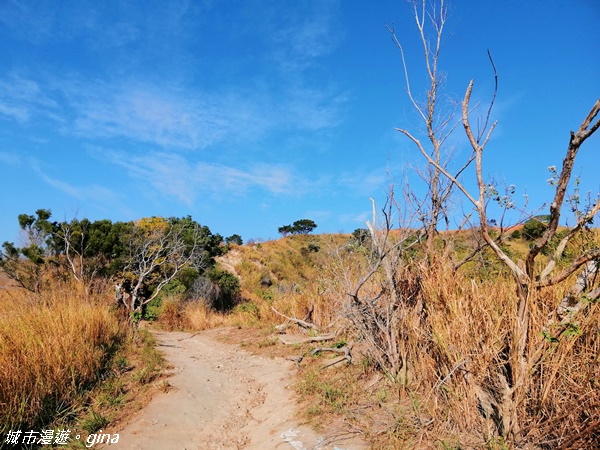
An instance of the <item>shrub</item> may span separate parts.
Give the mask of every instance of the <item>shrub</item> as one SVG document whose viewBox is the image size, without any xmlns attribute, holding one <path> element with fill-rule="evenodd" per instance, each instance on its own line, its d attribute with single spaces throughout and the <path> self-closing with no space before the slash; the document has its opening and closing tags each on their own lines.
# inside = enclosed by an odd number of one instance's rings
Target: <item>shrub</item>
<svg viewBox="0 0 600 450">
<path fill-rule="evenodd" d="M 523 227 L 523 236 L 526 240 L 531 241 L 535 240 L 541 237 L 544 233 L 546 231 L 547 225 L 539 220 L 534 218 L 526 222 Z"/>
</svg>

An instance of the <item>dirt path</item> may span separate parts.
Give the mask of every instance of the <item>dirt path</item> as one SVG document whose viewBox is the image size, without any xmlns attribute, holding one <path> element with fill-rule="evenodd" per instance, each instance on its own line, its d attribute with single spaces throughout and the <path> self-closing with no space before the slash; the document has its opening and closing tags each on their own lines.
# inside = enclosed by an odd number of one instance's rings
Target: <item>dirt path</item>
<svg viewBox="0 0 600 450">
<path fill-rule="evenodd" d="M 168 380 L 172 388 L 166 393 L 157 395 L 146 408 L 136 415 L 125 428 L 117 431 L 120 435 L 119 443 L 106 448 L 117 449 L 172 450 L 213 449 L 286 449 L 305 450 L 362 449 L 366 447 L 360 443 L 333 436 L 320 436 L 305 426 L 299 426 L 294 418 L 295 412 L 293 393 L 288 387 L 293 381 L 292 376 L 295 369 L 292 362 L 278 358 L 274 359 L 253 355 L 236 346 L 216 341 L 214 330 L 194 335 L 178 332 L 154 332 L 160 348 L 173 368 L 173 375 Z"/>
</svg>

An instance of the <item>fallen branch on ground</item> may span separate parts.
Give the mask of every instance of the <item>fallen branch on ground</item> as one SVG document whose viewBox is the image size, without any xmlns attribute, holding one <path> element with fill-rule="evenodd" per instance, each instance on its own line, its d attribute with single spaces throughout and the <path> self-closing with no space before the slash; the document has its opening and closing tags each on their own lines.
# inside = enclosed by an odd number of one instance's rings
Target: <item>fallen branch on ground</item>
<svg viewBox="0 0 600 450">
<path fill-rule="evenodd" d="M 271 307 L 272 311 L 279 315 L 280 316 L 298 325 L 303 328 L 307 329 L 311 329 L 317 331 L 318 333 L 318 328 L 316 325 L 305 320 L 289 317 L 283 314 L 278 311 L 273 307 Z M 312 310 L 308 315 L 309 318 L 312 313 Z M 279 326 L 277 330 L 283 326 Z M 282 330 L 285 329 L 284 327 Z"/>
<path fill-rule="evenodd" d="M 340 348 L 330 347 L 321 347 L 313 349 L 310 353 L 313 355 L 326 351 L 331 352 L 343 354 L 343 356 L 336 358 L 323 366 L 322 365 L 322 369 L 328 368 L 344 361 L 351 365 L 352 359 L 351 353 L 352 344 L 350 344 Z"/>
<path fill-rule="evenodd" d="M 308 343 L 315 342 L 319 342 L 336 339 L 338 333 L 328 333 L 323 335 L 315 336 L 306 336 L 308 337 L 289 335 L 279 335 L 279 338 L 282 343 L 288 345 Z"/>
</svg>

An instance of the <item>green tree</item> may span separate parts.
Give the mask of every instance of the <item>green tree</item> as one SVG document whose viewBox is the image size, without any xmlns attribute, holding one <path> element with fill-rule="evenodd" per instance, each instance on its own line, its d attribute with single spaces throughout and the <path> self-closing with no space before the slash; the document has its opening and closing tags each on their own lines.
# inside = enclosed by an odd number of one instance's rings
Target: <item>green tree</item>
<svg viewBox="0 0 600 450">
<path fill-rule="evenodd" d="M 18 219 L 19 226 L 25 237 L 25 244 L 22 248 L 17 247 L 11 242 L 4 242 L 0 254 L 0 268 L 8 277 L 16 282 L 21 287 L 33 292 L 41 291 L 44 274 L 51 263 L 56 263 L 55 256 L 58 250 L 55 238 L 55 232 L 58 225 L 54 222 L 50 222 L 51 211 L 46 209 L 38 209 L 34 215 L 19 214 Z"/>
<path fill-rule="evenodd" d="M 56 244 L 56 253 L 61 255 L 59 259 L 61 265 L 69 271 L 75 280 L 83 284 L 88 289 L 97 278 L 106 278 L 117 273 L 122 268 L 125 249 L 122 237 L 130 232 L 132 223 L 114 222 L 103 220 L 92 222 L 85 218 L 81 220 L 74 218 L 70 222 L 64 221 L 58 224 L 53 238 Z"/>
<path fill-rule="evenodd" d="M 214 267 L 207 271 L 208 278 L 217 286 L 216 295 L 212 302 L 211 306 L 220 311 L 229 311 L 239 302 L 240 294 L 240 286 L 239 281 L 236 276 L 224 270 Z"/>
<path fill-rule="evenodd" d="M 165 287 L 177 279 L 179 275 L 189 276 L 186 268 L 195 269 L 200 275 L 215 264 L 214 258 L 226 250 L 222 243 L 223 239 L 220 235 L 211 233 L 207 226 L 202 226 L 188 216 L 184 218 L 171 218 L 153 217 L 143 219 L 133 224 L 130 232 L 122 237 L 126 253 L 123 259 L 123 267 L 121 273 L 121 282 L 115 286 L 117 302 L 122 305 L 132 314 L 141 313 L 145 305 L 157 298 Z"/>
<path fill-rule="evenodd" d="M 317 229 L 317 224 L 313 220 L 307 219 L 296 220 L 292 225 L 292 234 L 308 234 L 312 232 L 316 227 Z"/>
<path fill-rule="evenodd" d="M 371 236 L 370 235 L 369 230 L 365 228 L 359 228 L 354 230 L 352 234 L 354 240 L 357 244 L 362 246 L 367 245 L 370 241 Z"/>
<path fill-rule="evenodd" d="M 547 224 L 535 218 L 532 218 L 525 223 L 522 230 L 522 235 L 525 239 L 529 241 L 533 241 L 539 239 L 543 235 L 547 228 Z"/>
<path fill-rule="evenodd" d="M 285 225 L 278 228 L 278 232 L 284 237 L 290 234 L 308 234 L 317 228 L 317 224 L 313 220 L 307 219 L 296 220 L 292 225 Z"/>
<path fill-rule="evenodd" d="M 241 236 L 238 234 L 233 234 L 225 239 L 226 244 L 232 244 L 239 245 L 243 245 L 243 241 Z"/>
<path fill-rule="evenodd" d="M 278 228 L 278 232 L 284 237 L 288 235 L 289 234 L 293 233 L 294 230 L 292 226 L 290 225 L 285 225 Z"/>
</svg>

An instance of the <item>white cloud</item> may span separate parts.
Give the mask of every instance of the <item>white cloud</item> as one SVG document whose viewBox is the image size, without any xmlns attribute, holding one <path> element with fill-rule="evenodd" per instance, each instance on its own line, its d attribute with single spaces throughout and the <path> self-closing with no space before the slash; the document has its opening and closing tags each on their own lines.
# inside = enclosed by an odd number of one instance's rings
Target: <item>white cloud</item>
<svg viewBox="0 0 600 450">
<path fill-rule="evenodd" d="M 58 104 L 45 93 L 38 82 L 23 77 L 13 73 L 4 79 L 0 79 L 0 114 L 13 119 L 20 123 L 26 123 L 35 115 L 50 117 L 54 120 L 60 120 L 57 114 L 58 108 Z"/>
<path fill-rule="evenodd" d="M 73 184 L 49 175 L 42 169 L 40 161 L 34 159 L 30 159 L 29 164 L 32 169 L 40 178 L 44 182 L 51 187 L 75 199 L 79 205 L 92 206 L 111 213 L 117 211 L 128 217 L 133 217 L 132 211 L 125 201 L 123 195 L 103 186 L 97 184 L 81 185 L 77 186 Z"/>
<path fill-rule="evenodd" d="M 333 128 L 339 125 L 342 117 L 340 113 L 341 108 L 347 99 L 344 93 L 337 92 L 332 88 L 313 88 L 296 86 L 288 90 L 288 98 L 284 100 L 281 109 L 281 117 L 288 121 L 284 125 L 296 127 L 303 130 L 314 131 Z"/>
<path fill-rule="evenodd" d="M 233 86 L 222 92 L 209 94 L 193 89 L 178 89 L 167 86 L 152 86 L 134 82 L 116 85 L 77 82 L 63 87 L 76 114 L 72 128 L 82 136 L 101 138 L 122 137 L 170 149 L 193 150 L 204 149 L 221 142 L 236 143 L 257 141 L 269 131 L 277 128 L 314 131 L 336 127 L 340 122 L 339 108 L 345 101 L 345 96 L 330 89 L 290 88 L 283 97 L 275 98 L 276 92 L 244 92 Z"/>
<path fill-rule="evenodd" d="M 385 168 L 381 167 L 370 170 L 362 170 L 358 169 L 351 172 L 347 171 L 339 175 L 337 179 L 337 184 L 341 187 L 362 196 L 372 196 L 384 192 L 387 188 L 388 181 Z"/>
<path fill-rule="evenodd" d="M 290 79 L 278 76 L 272 77 L 266 66 L 264 75 L 269 77 L 269 82 L 255 84 L 246 80 L 230 84 L 218 83 L 210 88 L 180 81 L 150 81 L 140 67 L 132 71 L 127 79 L 115 81 L 88 78 L 71 70 L 51 75 L 42 72 L 25 76 L 14 72 L 0 80 L 0 115 L 22 123 L 34 122 L 33 118 L 40 117 L 52 120 L 64 134 L 92 139 L 123 138 L 171 149 L 189 150 L 204 149 L 220 142 L 236 143 L 256 141 L 274 129 L 317 131 L 337 127 L 341 120 L 340 110 L 347 100 L 345 94 L 331 85 L 312 86 L 295 76 Z M 174 73 L 173 80 L 179 77 Z"/>
<path fill-rule="evenodd" d="M 337 8 L 337 1 L 321 1 L 313 3 L 314 10 L 308 12 L 303 9 L 301 13 L 288 4 L 285 5 L 285 11 L 281 11 L 277 16 L 277 22 L 271 24 L 270 31 L 275 45 L 274 56 L 280 67 L 285 71 L 296 71 L 305 69 L 312 66 L 317 58 L 327 55 L 339 44 L 339 31 L 333 31 L 333 25 Z"/>
<path fill-rule="evenodd" d="M 163 88 L 131 85 L 112 86 L 104 83 L 86 84 L 77 83 L 68 87 L 67 92 L 77 115 L 73 123 L 75 131 L 83 136 L 102 138 L 122 137 L 163 147 L 173 147 L 183 149 L 202 149 L 215 143 L 234 131 L 236 119 L 236 109 L 225 100 L 217 101 L 211 98 L 181 93 Z"/>
<path fill-rule="evenodd" d="M 372 219 L 370 211 L 366 211 L 359 213 L 353 213 L 341 214 L 338 219 L 340 223 L 344 224 L 348 224 L 362 228 L 366 228 L 366 222 Z"/>
<path fill-rule="evenodd" d="M 30 116 L 28 109 L 22 106 L 14 106 L 4 103 L 0 103 L 0 114 L 13 119 L 21 123 L 27 122 Z"/>
<path fill-rule="evenodd" d="M 84 200 L 85 196 L 81 188 L 76 187 L 70 184 L 58 179 L 52 178 L 44 173 L 37 169 L 38 174 L 42 180 L 52 187 L 76 199 L 80 200 Z"/>
<path fill-rule="evenodd" d="M 21 162 L 21 158 L 13 152 L 9 153 L 10 152 L 4 152 L 0 151 L 0 163 L 2 163 L 9 166 L 16 166 L 20 164 Z"/>
<path fill-rule="evenodd" d="M 174 198 L 191 207 L 201 194 L 208 194 L 214 197 L 233 196 L 241 196 L 251 190 L 260 189 L 275 195 L 297 193 L 307 182 L 293 174 L 290 169 L 282 165 L 258 164 L 242 169 L 225 165 L 203 161 L 194 161 L 187 159 L 182 155 L 162 152 L 154 152 L 141 155 L 131 155 L 124 152 L 97 148 L 93 152 L 95 157 L 108 161 L 124 168 L 129 176 L 142 180 L 163 196 L 169 198 Z"/>
</svg>

